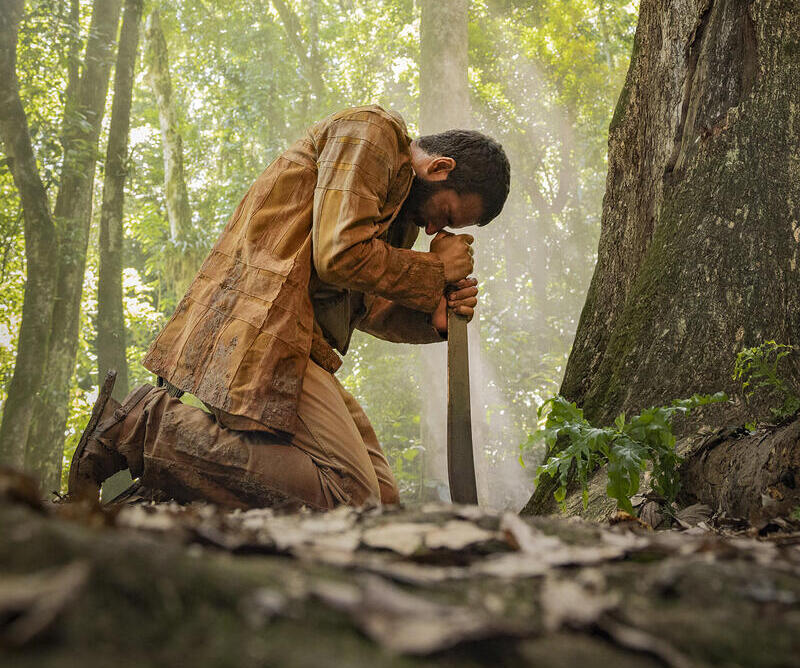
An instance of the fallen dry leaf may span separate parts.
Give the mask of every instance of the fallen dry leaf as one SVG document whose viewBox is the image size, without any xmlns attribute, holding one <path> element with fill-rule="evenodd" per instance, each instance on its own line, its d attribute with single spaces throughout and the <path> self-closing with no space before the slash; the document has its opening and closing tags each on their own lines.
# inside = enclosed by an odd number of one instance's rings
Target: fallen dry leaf
<svg viewBox="0 0 800 668">
<path fill-rule="evenodd" d="M 617 510 L 609 519 L 608 521 L 611 526 L 620 525 L 625 525 L 640 526 L 650 528 L 634 515 L 632 515 L 625 511 L 621 510 Z"/>
<path fill-rule="evenodd" d="M 435 528 L 425 533 L 424 542 L 429 549 L 444 549 L 456 551 L 465 549 L 476 544 L 491 542 L 498 539 L 498 533 L 485 530 L 468 521 L 458 520 L 447 521 L 444 526 Z"/>
<path fill-rule="evenodd" d="M 515 513 L 507 512 L 501 517 L 500 530 L 505 533 L 508 541 L 513 547 L 529 554 L 540 555 L 551 550 L 560 549 L 563 545 L 561 540 L 553 536 L 549 536 L 526 522 Z"/>
<path fill-rule="evenodd" d="M 482 609 L 434 603 L 423 598 L 406 592 L 376 576 L 369 576 L 361 580 L 360 586 L 346 585 L 335 583 L 318 583 L 312 587 L 312 593 L 323 602 L 337 610 L 347 613 L 363 632 L 377 642 L 391 651 L 403 654 L 424 655 L 450 648 L 462 642 L 500 635 L 518 635 L 525 631 L 519 625 L 503 619 L 494 617 Z"/>
<path fill-rule="evenodd" d="M 380 555 L 373 554 L 369 555 L 358 555 L 351 565 L 355 568 L 382 576 L 395 582 L 417 586 L 428 586 L 450 580 L 468 579 L 476 572 L 470 568 L 458 566 L 443 566 L 427 564 L 420 564 L 409 561 L 394 559 L 387 559 Z"/>
<path fill-rule="evenodd" d="M 596 582 L 583 582 L 573 579 L 566 579 L 552 576 L 545 579 L 540 596 L 544 625 L 551 632 L 557 631 L 564 627 L 582 629 L 592 625 L 607 611 L 617 606 L 619 600 L 616 594 L 601 591 Z"/>
<path fill-rule="evenodd" d="M 620 534 L 605 531 L 601 531 L 601 543 L 593 545 L 571 545 L 554 536 L 550 536 L 511 513 L 505 513 L 502 518 L 500 527 L 506 534 L 510 543 L 538 563 L 551 566 L 590 565 L 621 558 L 630 552 L 637 550 L 647 544 L 647 539 L 630 533 Z M 538 574 L 536 566 L 526 567 L 523 559 L 509 559 L 504 562 L 498 559 L 496 564 L 489 565 L 489 572 L 495 572 L 499 569 L 507 568 L 509 573 L 516 572 L 521 575 L 526 572 L 531 575 Z"/>
<path fill-rule="evenodd" d="M 374 549 L 386 549 L 405 556 L 409 556 L 422 548 L 426 533 L 436 528 L 436 524 L 426 523 L 394 523 L 371 528 L 364 531 L 361 539 L 363 544 Z"/>
<path fill-rule="evenodd" d="M 181 524 L 176 517 L 176 512 L 167 504 L 161 505 L 132 505 L 121 508 L 116 518 L 117 526 L 150 531 L 165 532 L 180 528 Z"/>
<path fill-rule="evenodd" d="M 660 526 L 664 519 L 664 515 L 661 509 L 661 505 L 654 501 L 647 501 L 641 508 L 639 516 L 641 521 L 654 529 Z"/>
<path fill-rule="evenodd" d="M 550 567 L 546 562 L 526 553 L 516 552 L 487 557 L 471 567 L 472 571 L 486 576 L 510 579 L 541 576 L 547 573 Z"/>
<path fill-rule="evenodd" d="M 685 529 L 689 529 L 693 527 L 697 526 L 706 521 L 712 516 L 712 510 L 707 504 L 697 503 L 682 509 L 676 513 L 675 518 L 679 525 Z"/>
</svg>

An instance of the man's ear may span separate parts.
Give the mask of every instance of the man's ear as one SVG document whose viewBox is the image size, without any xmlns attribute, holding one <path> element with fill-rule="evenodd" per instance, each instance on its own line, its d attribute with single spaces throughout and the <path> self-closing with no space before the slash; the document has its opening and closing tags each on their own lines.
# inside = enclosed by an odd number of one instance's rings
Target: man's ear
<svg viewBox="0 0 800 668">
<path fill-rule="evenodd" d="M 456 163 L 453 158 L 445 156 L 437 156 L 431 160 L 426 171 L 428 179 L 432 181 L 436 181 L 445 180 L 455 167 Z"/>
</svg>

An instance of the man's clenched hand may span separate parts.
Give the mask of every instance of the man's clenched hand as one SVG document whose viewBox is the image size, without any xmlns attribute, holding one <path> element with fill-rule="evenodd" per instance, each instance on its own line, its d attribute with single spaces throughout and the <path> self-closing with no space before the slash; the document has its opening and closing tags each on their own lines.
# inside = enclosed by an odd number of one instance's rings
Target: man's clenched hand
<svg viewBox="0 0 800 668">
<path fill-rule="evenodd" d="M 466 234 L 457 235 L 441 230 L 430 243 L 430 251 L 438 256 L 444 265 L 445 283 L 450 284 L 455 284 L 468 276 L 473 271 L 473 250 L 471 245 L 475 239 L 470 235 Z"/>
<path fill-rule="evenodd" d="M 477 278 L 465 278 L 450 287 L 449 292 L 443 297 L 439 305 L 432 315 L 431 321 L 434 327 L 442 334 L 447 333 L 447 309 L 449 308 L 459 315 L 466 317 L 469 322 L 474 315 L 474 310 L 477 303 Z"/>
</svg>

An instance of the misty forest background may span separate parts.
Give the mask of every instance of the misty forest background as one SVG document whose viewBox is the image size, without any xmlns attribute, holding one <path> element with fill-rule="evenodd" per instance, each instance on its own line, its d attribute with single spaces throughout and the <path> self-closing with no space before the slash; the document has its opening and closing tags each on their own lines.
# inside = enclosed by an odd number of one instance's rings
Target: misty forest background
<svg viewBox="0 0 800 668">
<path fill-rule="evenodd" d="M 22 204 L 6 153 L 0 153 L 0 399 L 4 421 L 0 443 L 2 460 L 38 473 L 50 490 L 58 486 L 92 405 L 111 348 L 125 346 L 128 389 L 154 378 L 138 364 L 245 191 L 260 172 L 311 123 L 343 107 L 375 103 L 401 112 L 413 136 L 439 130 L 449 118 L 437 95 L 445 91 L 458 121 L 496 137 L 507 150 L 512 166 L 512 190 L 504 212 L 493 224 L 476 232 L 476 269 L 481 291 L 476 320 L 470 325 L 474 430 L 481 501 L 495 507 L 519 509 L 529 499 L 540 451 L 528 452 L 529 466 L 519 465 L 519 446 L 536 427 L 537 406 L 557 392 L 595 263 L 605 182 L 608 126 L 628 67 L 638 9 L 636 0 L 498 0 L 442 2 L 423 0 L 126 1 L 118 19 L 105 17 L 114 37 L 104 46 L 109 68 L 93 67 L 86 54 L 95 8 L 123 3 L 81 0 L 36 0 L 24 3 L 18 34 L 16 72 L 36 163 L 52 215 L 50 256 L 33 268 L 26 243 Z M 405 502 L 445 496 L 445 345 L 419 347 L 387 343 L 357 332 L 338 377 L 365 407 L 396 473 Z M 50 339 L 33 358 L 44 365 L 39 387 L 18 388 L 13 416 L 8 398 L 17 359 L 26 283 L 34 269 L 58 291 L 68 289 L 68 264 L 81 281 L 79 320 L 56 319 Z M 117 52 L 119 26 L 135 24 L 141 11 L 138 43 L 123 35 L 133 72 L 129 144 L 116 164 L 107 148 L 115 103 L 124 111 L 124 79 L 114 72 L 125 64 Z M 98 288 L 102 253 L 107 271 L 122 277 L 124 327 L 99 316 L 114 293 Z M 70 205 L 69 161 L 63 156 L 72 141 L 93 206 Z M 116 263 L 113 244 L 114 174 L 124 181 L 122 264 Z M 47 384 L 60 373 L 68 378 L 68 398 Z M 86 97 L 99 94 L 100 118 L 91 115 Z M 23 440 L 16 429 L 27 406 L 32 406 Z M 48 416 L 48 430 L 36 426 L 36 410 Z M 94 148 L 91 124 L 96 123 L 100 138 Z"/>
</svg>

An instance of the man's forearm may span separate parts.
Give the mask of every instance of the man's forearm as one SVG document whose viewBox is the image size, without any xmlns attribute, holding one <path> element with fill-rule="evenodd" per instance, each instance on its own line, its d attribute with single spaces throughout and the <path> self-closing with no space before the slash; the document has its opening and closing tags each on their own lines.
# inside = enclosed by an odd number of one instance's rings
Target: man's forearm
<svg viewBox="0 0 800 668">
<path fill-rule="evenodd" d="M 433 326 L 431 314 L 410 308 L 382 297 L 373 295 L 368 298 L 368 312 L 357 328 L 384 340 L 399 343 L 421 344 L 439 342 L 446 340 L 446 333 L 444 336 Z"/>
</svg>

